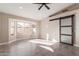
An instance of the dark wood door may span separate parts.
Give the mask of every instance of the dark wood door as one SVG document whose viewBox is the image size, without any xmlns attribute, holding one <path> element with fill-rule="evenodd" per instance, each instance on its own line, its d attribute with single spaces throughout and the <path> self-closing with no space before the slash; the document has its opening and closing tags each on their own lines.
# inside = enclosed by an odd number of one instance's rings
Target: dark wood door
<svg viewBox="0 0 79 59">
<path fill-rule="evenodd" d="M 73 20 L 75 19 L 73 17 L 75 16 L 73 15 L 70 16 L 62 17 L 60 19 L 60 42 L 63 43 L 69 44 L 73 45 L 74 35 L 74 25 L 73 27 L 74 23 Z"/>
</svg>

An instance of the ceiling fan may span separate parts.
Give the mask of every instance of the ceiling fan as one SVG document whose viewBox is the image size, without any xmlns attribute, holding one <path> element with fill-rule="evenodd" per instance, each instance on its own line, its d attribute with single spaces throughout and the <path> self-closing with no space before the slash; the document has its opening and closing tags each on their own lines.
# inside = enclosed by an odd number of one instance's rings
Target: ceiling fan
<svg viewBox="0 0 79 59">
<path fill-rule="evenodd" d="M 41 6 L 37 9 L 40 10 L 44 5 L 49 11 L 50 7 L 46 4 L 51 4 L 49 3 L 33 3 L 36 4 L 41 4 Z"/>
</svg>

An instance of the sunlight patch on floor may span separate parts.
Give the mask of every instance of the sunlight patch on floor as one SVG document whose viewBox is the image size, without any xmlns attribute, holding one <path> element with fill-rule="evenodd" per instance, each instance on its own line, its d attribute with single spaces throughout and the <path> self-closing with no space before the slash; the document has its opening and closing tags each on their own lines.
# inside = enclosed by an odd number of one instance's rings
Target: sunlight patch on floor
<svg viewBox="0 0 79 59">
<path fill-rule="evenodd" d="M 45 46 L 39 46 L 51 52 L 55 52 L 54 51 L 51 47 Z"/>
<path fill-rule="evenodd" d="M 57 42 L 46 41 L 48 40 L 36 39 L 32 39 L 34 40 L 30 40 L 29 42 L 39 44 L 48 45 L 52 45 L 56 43 Z"/>
</svg>

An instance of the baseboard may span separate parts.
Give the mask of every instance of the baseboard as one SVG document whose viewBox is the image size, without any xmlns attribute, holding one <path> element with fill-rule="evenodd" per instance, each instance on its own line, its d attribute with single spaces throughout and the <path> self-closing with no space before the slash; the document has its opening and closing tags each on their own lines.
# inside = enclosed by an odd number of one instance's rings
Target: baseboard
<svg viewBox="0 0 79 59">
<path fill-rule="evenodd" d="M 0 43 L 0 45 L 5 45 L 9 43 L 7 42 L 2 42 L 4 43 Z"/>
<path fill-rule="evenodd" d="M 4 45 L 12 43 L 16 41 L 22 40 L 23 39 L 18 39 L 16 40 L 11 40 L 8 42 L 6 42 L 0 43 L 0 45 Z M 24 38 L 23 40 L 25 40 Z"/>
<path fill-rule="evenodd" d="M 8 42 L 9 44 L 15 42 L 16 41 L 23 40 L 25 39 L 16 39 L 18 40 L 13 40 Z"/>
<path fill-rule="evenodd" d="M 0 43 L 0 45 L 4 45 L 9 44 L 16 41 L 17 40 L 14 40 L 12 41 Z"/>
<path fill-rule="evenodd" d="M 74 46 L 79 47 L 79 45 L 75 44 L 74 45 Z"/>
<path fill-rule="evenodd" d="M 16 41 L 17 40 L 13 40 L 8 42 L 9 44 Z"/>
</svg>

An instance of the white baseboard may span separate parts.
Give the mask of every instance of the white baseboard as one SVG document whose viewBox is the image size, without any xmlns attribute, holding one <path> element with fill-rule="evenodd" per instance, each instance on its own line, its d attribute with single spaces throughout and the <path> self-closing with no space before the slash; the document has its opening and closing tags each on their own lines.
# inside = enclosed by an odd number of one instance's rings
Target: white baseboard
<svg viewBox="0 0 79 59">
<path fill-rule="evenodd" d="M 17 40 L 13 40 L 8 42 L 9 44 L 16 41 Z"/>
<path fill-rule="evenodd" d="M 18 39 L 16 40 L 11 40 L 8 42 L 6 42 L 0 43 L 0 45 L 4 45 L 9 44 L 16 41 L 22 40 L 23 39 Z M 25 40 L 24 38 L 23 40 Z"/>
<path fill-rule="evenodd" d="M 17 40 L 14 40 L 12 41 L 0 43 L 0 45 L 4 45 L 9 44 L 16 41 Z"/>
<path fill-rule="evenodd" d="M 79 47 L 79 45 L 78 44 L 74 44 L 74 46 Z"/>
<path fill-rule="evenodd" d="M 0 45 L 5 45 L 9 43 L 7 42 L 2 42 L 4 43 L 0 43 Z"/>
<path fill-rule="evenodd" d="M 17 40 L 13 40 L 8 42 L 9 44 L 13 42 L 18 41 L 23 39 L 17 39 Z M 24 40 L 24 39 L 23 40 Z"/>
</svg>

